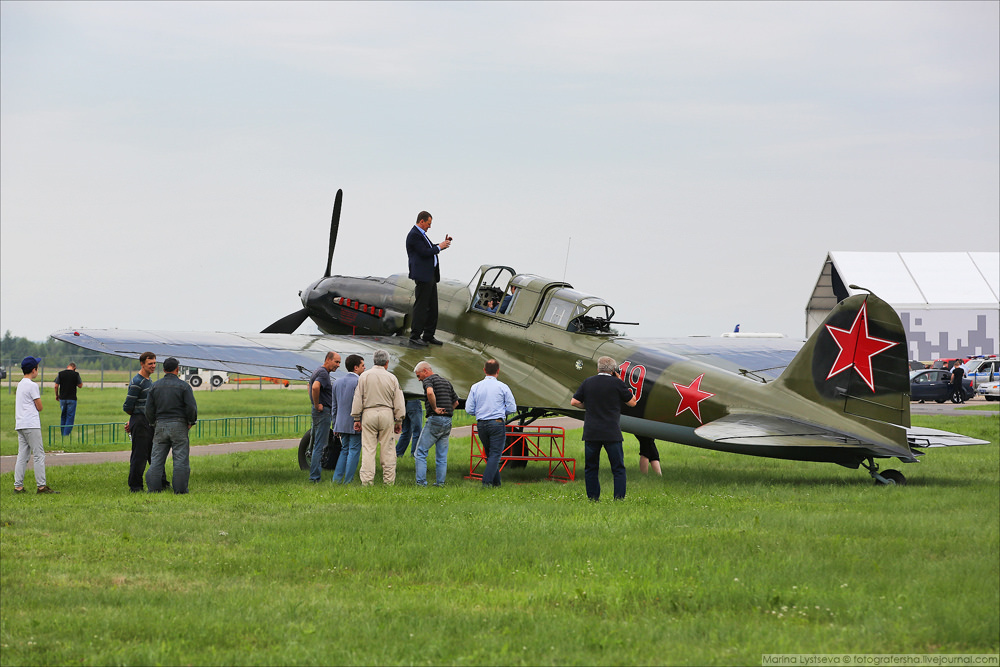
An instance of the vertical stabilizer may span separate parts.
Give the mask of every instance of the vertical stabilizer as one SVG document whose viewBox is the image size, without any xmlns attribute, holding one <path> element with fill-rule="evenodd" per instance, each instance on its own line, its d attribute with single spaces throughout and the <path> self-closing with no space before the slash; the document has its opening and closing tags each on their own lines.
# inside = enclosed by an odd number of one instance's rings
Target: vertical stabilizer
<svg viewBox="0 0 1000 667">
<path fill-rule="evenodd" d="M 910 427 L 909 400 L 909 372 L 905 331 L 897 314 L 891 306 L 872 294 L 858 294 L 842 301 L 816 330 L 778 380 L 786 389 L 855 418 L 885 422 L 904 427 Z"/>
</svg>

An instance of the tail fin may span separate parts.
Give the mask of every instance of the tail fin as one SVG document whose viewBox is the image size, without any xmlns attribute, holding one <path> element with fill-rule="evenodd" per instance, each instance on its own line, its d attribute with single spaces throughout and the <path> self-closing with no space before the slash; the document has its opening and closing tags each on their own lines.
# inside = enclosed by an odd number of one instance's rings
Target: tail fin
<svg viewBox="0 0 1000 667">
<path fill-rule="evenodd" d="M 872 294 L 859 294 L 847 298 L 835 308 L 802 348 L 778 380 L 788 390 L 853 417 L 884 422 L 908 428 L 910 424 L 909 395 L 909 372 L 905 331 L 897 314 L 891 306 Z"/>
</svg>

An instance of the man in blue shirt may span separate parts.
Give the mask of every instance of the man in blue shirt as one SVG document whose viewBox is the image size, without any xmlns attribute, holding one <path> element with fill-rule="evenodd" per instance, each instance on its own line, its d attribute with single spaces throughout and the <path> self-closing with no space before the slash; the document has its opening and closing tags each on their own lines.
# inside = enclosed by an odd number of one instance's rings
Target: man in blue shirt
<svg viewBox="0 0 1000 667">
<path fill-rule="evenodd" d="M 333 431 L 339 435 L 342 446 L 333 477 L 332 482 L 347 484 L 352 482 L 357 469 L 361 448 L 361 434 L 355 431 L 353 418 L 351 414 L 353 400 L 360 376 L 365 370 L 365 362 L 360 355 L 352 354 L 344 361 L 348 374 L 336 382 L 333 391 Z"/>
<path fill-rule="evenodd" d="M 312 433 L 312 440 L 313 444 L 310 471 L 310 482 L 319 483 L 321 478 L 321 465 L 323 452 L 327 445 L 331 429 L 332 417 L 333 387 L 330 375 L 339 368 L 341 359 L 339 354 L 331 351 L 327 353 L 323 365 L 315 370 L 309 380 L 309 390 L 312 406 L 311 411 L 313 428 Z"/>
<path fill-rule="evenodd" d="M 472 386 L 466 401 L 466 412 L 477 418 L 477 429 L 487 456 L 487 461 L 482 480 L 483 487 L 501 487 L 500 462 L 506 439 L 506 416 L 517 411 L 516 403 L 508 386 L 498 380 L 499 363 L 492 359 L 487 361 L 484 368 L 485 378 Z"/>
<path fill-rule="evenodd" d="M 623 441 L 620 425 L 621 409 L 623 405 L 631 407 L 636 405 L 637 399 L 626 384 L 617 375 L 617 364 L 613 358 L 605 356 L 598 359 L 598 375 L 586 378 L 570 401 L 571 405 L 585 410 L 583 437 L 585 444 L 585 485 L 589 500 L 598 501 L 600 496 L 599 467 L 602 447 L 607 451 L 614 481 L 614 499 L 624 499 L 626 491 L 626 476 L 623 453 Z"/>
</svg>

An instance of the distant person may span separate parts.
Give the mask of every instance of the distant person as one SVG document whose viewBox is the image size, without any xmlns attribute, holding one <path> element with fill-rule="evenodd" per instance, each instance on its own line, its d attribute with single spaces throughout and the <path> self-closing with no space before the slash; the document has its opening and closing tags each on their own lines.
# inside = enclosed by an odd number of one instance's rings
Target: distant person
<svg viewBox="0 0 1000 667">
<path fill-rule="evenodd" d="M 144 352 L 139 356 L 140 370 L 130 381 L 122 410 L 131 417 L 124 428 L 131 438 L 131 448 L 128 484 L 131 492 L 142 492 L 144 488 L 143 483 L 147 463 L 151 462 L 152 447 L 154 431 L 146 416 L 146 404 L 149 390 L 154 386 L 150 379 L 156 368 L 156 355 L 151 352 Z M 164 471 L 160 484 L 160 488 L 171 488 Z"/>
<path fill-rule="evenodd" d="M 447 460 L 453 412 L 459 404 L 458 397 L 449 381 L 433 372 L 431 367 L 425 360 L 417 364 L 414 370 L 416 377 L 421 381 L 425 391 L 427 420 L 416 448 L 415 457 L 415 473 L 417 485 L 426 486 L 427 456 L 431 446 L 435 447 L 436 480 L 434 486 L 441 487 L 445 485 L 447 469 Z"/>
<path fill-rule="evenodd" d="M 25 476 L 29 453 L 33 456 L 33 464 L 37 493 L 42 494 L 58 493 L 49 487 L 46 482 L 45 456 L 39 412 L 43 410 L 40 388 L 33 380 L 38 376 L 38 369 L 41 359 L 29 356 L 22 360 L 21 366 L 24 377 L 18 383 L 15 396 L 15 428 L 18 440 L 18 452 L 15 465 L 14 484 L 15 493 L 23 493 Z"/>
<path fill-rule="evenodd" d="M 438 316 L 438 302 L 437 283 L 441 281 L 438 254 L 451 245 L 452 239 L 448 234 L 441 243 L 433 244 L 426 233 L 431 228 L 433 217 L 426 211 L 421 211 L 414 226 L 407 235 L 406 248 L 408 257 L 409 277 L 415 282 L 414 301 L 411 323 L 410 343 L 423 346 L 428 344 L 441 345 L 441 341 L 435 338 Z"/>
<path fill-rule="evenodd" d="M 348 374 L 335 383 L 333 391 L 333 431 L 340 437 L 342 447 L 331 482 L 347 484 L 352 482 L 356 473 L 361 451 L 361 434 L 354 430 L 354 421 L 351 414 L 354 395 L 361 375 L 365 369 L 365 364 L 361 355 L 353 354 L 347 357 L 344 364 Z"/>
<path fill-rule="evenodd" d="M 662 476 L 659 453 L 653 438 L 640 436 L 636 436 L 639 444 L 639 465 L 640 473 L 647 474 L 651 466 L 656 475 Z"/>
<path fill-rule="evenodd" d="M 152 386 L 147 395 L 146 416 L 149 423 L 154 429 L 151 464 L 146 474 L 147 492 L 156 493 L 164 489 L 162 481 L 165 477 L 165 464 L 167 453 L 172 452 L 174 478 L 173 488 L 174 494 L 187 494 L 190 474 L 189 452 L 189 430 L 197 421 L 197 407 L 191 386 L 178 377 L 179 364 L 177 358 L 169 357 L 163 363 L 164 376 Z"/>
<path fill-rule="evenodd" d="M 517 411 L 516 403 L 509 387 L 498 379 L 500 365 L 496 360 L 491 359 L 487 361 L 484 367 L 485 378 L 472 386 L 466 401 L 465 412 L 477 418 L 477 431 L 484 448 L 487 460 L 481 483 L 484 488 L 501 486 L 500 469 L 501 458 L 506 442 L 506 416 Z"/>
<path fill-rule="evenodd" d="M 338 369 L 342 360 L 338 353 L 331 351 L 326 354 L 323 364 L 312 373 L 308 384 L 311 401 L 312 431 L 312 451 L 309 480 L 315 484 L 321 482 L 322 460 L 323 453 L 329 441 L 332 421 L 333 385 L 330 375 Z"/>
<path fill-rule="evenodd" d="M 585 485 L 588 498 L 593 501 L 598 501 L 600 497 L 599 467 L 601 450 L 606 449 L 614 480 L 614 496 L 616 500 L 624 499 L 626 494 L 626 480 L 620 420 L 622 406 L 635 406 L 637 401 L 627 384 L 616 375 L 617 364 L 613 358 L 605 356 L 598 358 L 598 374 L 585 379 L 571 400 L 571 405 L 585 410 L 583 437 L 585 444 Z"/>
<path fill-rule="evenodd" d="M 62 435 L 67 436 L 71 435 L 75 419 L 77 404 L 77 389 L 83 386 L 82 379 L 77 370 L 77 366 L 74 362 L 70 362 L 65 369 L 59 372 L 54 384 L 54 391 L 60 406 L 61 413 L 60 422 Z"/>
<path fill-rule="evenodd" d="M 960 360 L 954 362 L 951 374 L 951 382 L 950 391 L 953 397 L 953 402 L 958 403 L 965 403 L 965 392 L 963 386 L 963 380 L 965 372 Z"/>
<path fill-rule="evenodd" d="M 386 485 L 393 485 L 395 480 L 396 459 L 393 435 L 400 433 L 402 421 L 405 415 L 404 399 L 398 380 L 388 371 L 389 353 L 381 349 L 374 352 L 373 367 L 360 376 L 353 400 L 351 412 L 354 422 L 354 430 L 362 434 L 362 451 L 360 475 L 362 486 L 369 486 L 373 484 L 376 468 L 376 449 L 380 447 L 383 472 L 383 480 Z"/>
</svg>

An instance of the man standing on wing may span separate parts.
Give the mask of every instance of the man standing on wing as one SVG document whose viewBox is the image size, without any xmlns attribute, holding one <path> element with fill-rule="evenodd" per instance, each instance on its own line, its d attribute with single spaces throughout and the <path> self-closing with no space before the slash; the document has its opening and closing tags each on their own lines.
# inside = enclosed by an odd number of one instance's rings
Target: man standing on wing
<svg viewBox="0 0 1000 667">
<path fill-rule="evenodd" d="M 585 444 L 585 485 L 588 498 L 598 502 L 600 495 L 599 466 L 602 447 L 607 451 L 614 481 L 614 497 L 617 501 L 626 497 L 626 472 L 624 462 L 622 436 L 620 426 L 621 409 L 623 405 L 631 407 L 636 405 L 637 400 L 626 383 L 617 376 L 617 364 L 613 358 L 605 356 L 598 359 L 598 375 L 586 378 L 570 401 L 571 405 L 585 410 L 583 437 Z"/>
<path fill-rule="evenodd" d="M 74 423 L 77 404 L 77 389 L 83 386 L 82 379 L 77 370 L 77 366 L 74 362 L 70 362 L 65 369 L 58 373 L 54 386 L 55 394 L 60 406 L 61 414 L 60 422 L 62 435 L 67 436 L 71 435 Z"/>
<path fill-rule="evenodd" d="M 131 416 L 125 428 L 131 439 L 131 450 L 128 483 L 131 492 L 143 492 L 143 481 L 147 463 L 151 463 L 151 456 L 154 431 L 146 416 L 146 405 L 149 391 L 154 384 L 150 379 L 156 368 L 156 355 L 151 352 L 144 352 L 139 357 L 140 369 L 130 382 L 122 411 Z M 163 488 L 170 488 L 170 484 L 166 477 L 165 470 L 159 484 Z"/>
<path fill-rule="evenodd" d="M 486 453 L 487 461 L 482 480 L 482 487 L 501 487 L 500 463 L 506 440 L 506 416 L 517 411 L 516 403 L 509 387 L 498 379 L 499 363 L 492 359 L 487 361 L 484 368 L 485 378 L 472 386 L 466 401 L 466 412 L 477 418 L 477 430 Z"/>
<path fill-rule="evenodd" d="M 415 281 L 414 302 L 411 318 L 411 331 L 409 340 L 413 344 L 423 346 L 428 344 L 441 345 L 442 343 L 434 337 L 438 319 L 438 302 L 437 283 L 441 281 L 438 254 L 451 245 L 452 239 L 447 234 L 441 243 L 433 244 L 426 233 L 431 228 L 433 217 L 426 211 L 421 211 L 414 226 L 409 232 L 406 239 L 406 247 L 408 258 L 409 278 Z"/>
<path fill-rule="evenodd" d="M 345 364 L 348 374 L 336 382 L 333 389 L 333 431 L 340 436 L 342 447 L 331 482 L 347 484 L 352 482 L 356 471 L 361 449 L 361 434 L 354 431 L 354 421 L 351 413 L 354 395 L 361 375 L 365 369 L 365 364 L 361 355 L 353 354 L 346 357 Z"/>
<path fill-rule="evenodd" d="M 333 382 L 329 376 L 339 368 L 341 360 L 339 354 L 331 351 L 327 353 L 323 364 L 315 370 L 310 378 L 308 386 L 312 405 L 311 411 L 312 419 L 312 452 L 310 470 L 310 482 L 319 483 L 321 479 L 322 457 L 329 440 L 332 420 Z"/>
<path fill-rule="evenodd" d="M 426 486 L 427 455 L 430 447 L 434 446 L 436 450 L 436 479 L 435 486 L 444 487 L 446 478 L 449 437 L 451 432 L 453 411 L 460 403 L 450 381 L 434 373 L 431 367 L 425 360 L 417 364 L 414 370 L 416 376 L 423 384 L 427 401 L 426 413 L 427 419 L 415 450 L 415 467 L 416 483 L 421 486 Z"/>
<path fill-rule="evenodd" d="M 383 480 L 386 485 L 394 485 L 396 462 L 394 435 L 401 431 L 401 423 L 405 415 L 404 399 L 398 380 L 388 371 L 389 353 L 381 348 L 373 354 L 373 367 L 360 376 L 353 400 L 351 412 L 355 431 L 362 434 L 362 453 L 360 475 L 362 486 L 370 486 L 374 480 L 376 465 L 376 449 L 380 446 L 383 471 Z"/>
</svg>

